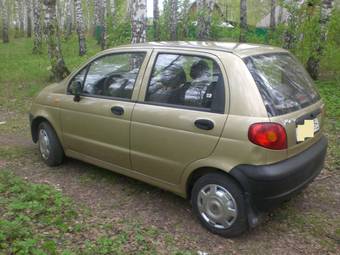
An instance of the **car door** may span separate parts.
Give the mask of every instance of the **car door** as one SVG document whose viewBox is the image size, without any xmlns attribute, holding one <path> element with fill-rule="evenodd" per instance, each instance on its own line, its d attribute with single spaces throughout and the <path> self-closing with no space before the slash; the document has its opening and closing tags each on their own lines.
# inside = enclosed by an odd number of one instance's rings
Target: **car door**
<svg viewBox="0 0 340 255">
<path fill-rule="evenodd" d="M 81 82 L 82 86 L 82 91 L 79 103 L 75 101 L 71 91 L 68 87 L 68 92 L 61 100 L 61 118 L 63 137 L 66 153 L 78 156 L 83 158 L 88 157 L 120 166 L 126 168 L 130 168 L 129 144 L 130 142 L 130 121 L 135 100 L 139 91 L 141 78 L 145 68 L 145 61 L 150 56 L 150 51 L 137 50 L 133 52 L 117 52 L 101 56 L 92 61 L 75 75 L 70 81 L 69 86 L 70 86 L 73 82 Z"/>
<path fill-rule="evenodd" d="M 224 102 L 228 101 L 228 89 L 224 89 L 226 85 L 226 75 L 221 62 L 216 55 L 201 52 L 173 50 L 154 50 L 148 66 L 139 97 L 134 109 L 131 125 L 131 160 L 133 169 L 143 174 L 170 184 L 178 184 L 182 173 L 186 166 L 192 162 L 209 156 L 213 151 L 220 137 L 227 118 L 228 105 Z"/>
</svg>

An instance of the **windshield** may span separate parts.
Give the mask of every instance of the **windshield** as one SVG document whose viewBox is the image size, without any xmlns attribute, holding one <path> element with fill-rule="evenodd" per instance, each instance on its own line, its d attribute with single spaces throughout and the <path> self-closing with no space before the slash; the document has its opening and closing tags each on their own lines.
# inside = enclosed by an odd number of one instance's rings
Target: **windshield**
<svg viewBox="0 0 340 255">
<path fill-rule="evenodd" d="M 256 83 L 262 97 L 269 116 L 275 116 L 284 114 L 301 109 L 318 101 L 320 98 L 313 85 L 313 81 L 303 67 L 294 57 L 287 53 L 276 53 L 274 54 L 266 54 L 247 57 L 244 60 Z"/>
</svg>

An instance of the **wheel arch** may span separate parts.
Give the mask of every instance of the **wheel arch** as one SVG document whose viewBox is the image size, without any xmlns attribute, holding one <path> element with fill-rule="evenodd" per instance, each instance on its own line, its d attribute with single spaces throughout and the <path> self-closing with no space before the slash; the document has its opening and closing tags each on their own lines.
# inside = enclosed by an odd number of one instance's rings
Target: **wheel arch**
<svg viewBox="0 0 340 255">
<path fill-rule="evenodd" d="M 227 171 L 214 167 L 199 167 L 191 172 L 187 179 L 185 187 L 186 195 L 186 196 L 189 200 L 191 197 L 192 188 L 193 188 L 195 182 L 201 177 L 206 174 L 213 173 L 218 173 L 227 176 L 236 182 L 243 191 L 244 191 L 243 187 L 239 181 L 232 175 L 227 172 Z"/>
<path fill-rule="evenodd" d="M 38 140 L 38 131 L 39 125 L 43 122 L 47 122 L 55 132 L 61 144 L 62 144 L 60 129 L 56 128 L 57 127 L 55 122 L 45 114 L 40 114 L 31 119 L 31 133 L 33 142 L 36 143 Z"/>
</svg>

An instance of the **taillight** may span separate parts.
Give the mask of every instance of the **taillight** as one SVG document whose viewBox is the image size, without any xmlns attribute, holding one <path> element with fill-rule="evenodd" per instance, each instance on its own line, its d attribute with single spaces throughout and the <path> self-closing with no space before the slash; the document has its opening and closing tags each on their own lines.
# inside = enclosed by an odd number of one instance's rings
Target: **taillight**
<svg viewBox="0 0 340 255">
<path fill-rule="evenodd" d="M 283 126 L 277 123 L 255 123 L 250 126 L 248 132 L 248 137 L 251 142 L 260 146 L 270 149 L 275 150 L 279 150 L 286 149 L 287 147 L 287 137 L 286 132 Z"/>
</svg>

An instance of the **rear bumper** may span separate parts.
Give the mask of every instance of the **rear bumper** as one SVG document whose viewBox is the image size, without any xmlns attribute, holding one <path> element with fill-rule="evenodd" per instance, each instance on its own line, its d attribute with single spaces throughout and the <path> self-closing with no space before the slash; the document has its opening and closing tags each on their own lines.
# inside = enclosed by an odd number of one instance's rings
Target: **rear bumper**
<svg viewBox="0 0 340 255">
<path fill-rule="evenodd" d="M 246 193 L 251 207 L 257 211 L 261 211 L 274 206 L 290 198 L 307 186 L 320 172 L 323 167 L 327 148 L 327 139 L 323 136 L 321 139 L 305 151 L 295 156 L 283 161 L 273 164 L 260 166 L 246 165 L 240 165 L 234 168 L 230 173 L 233 176 L 239 181 Z"/>
</svg>

